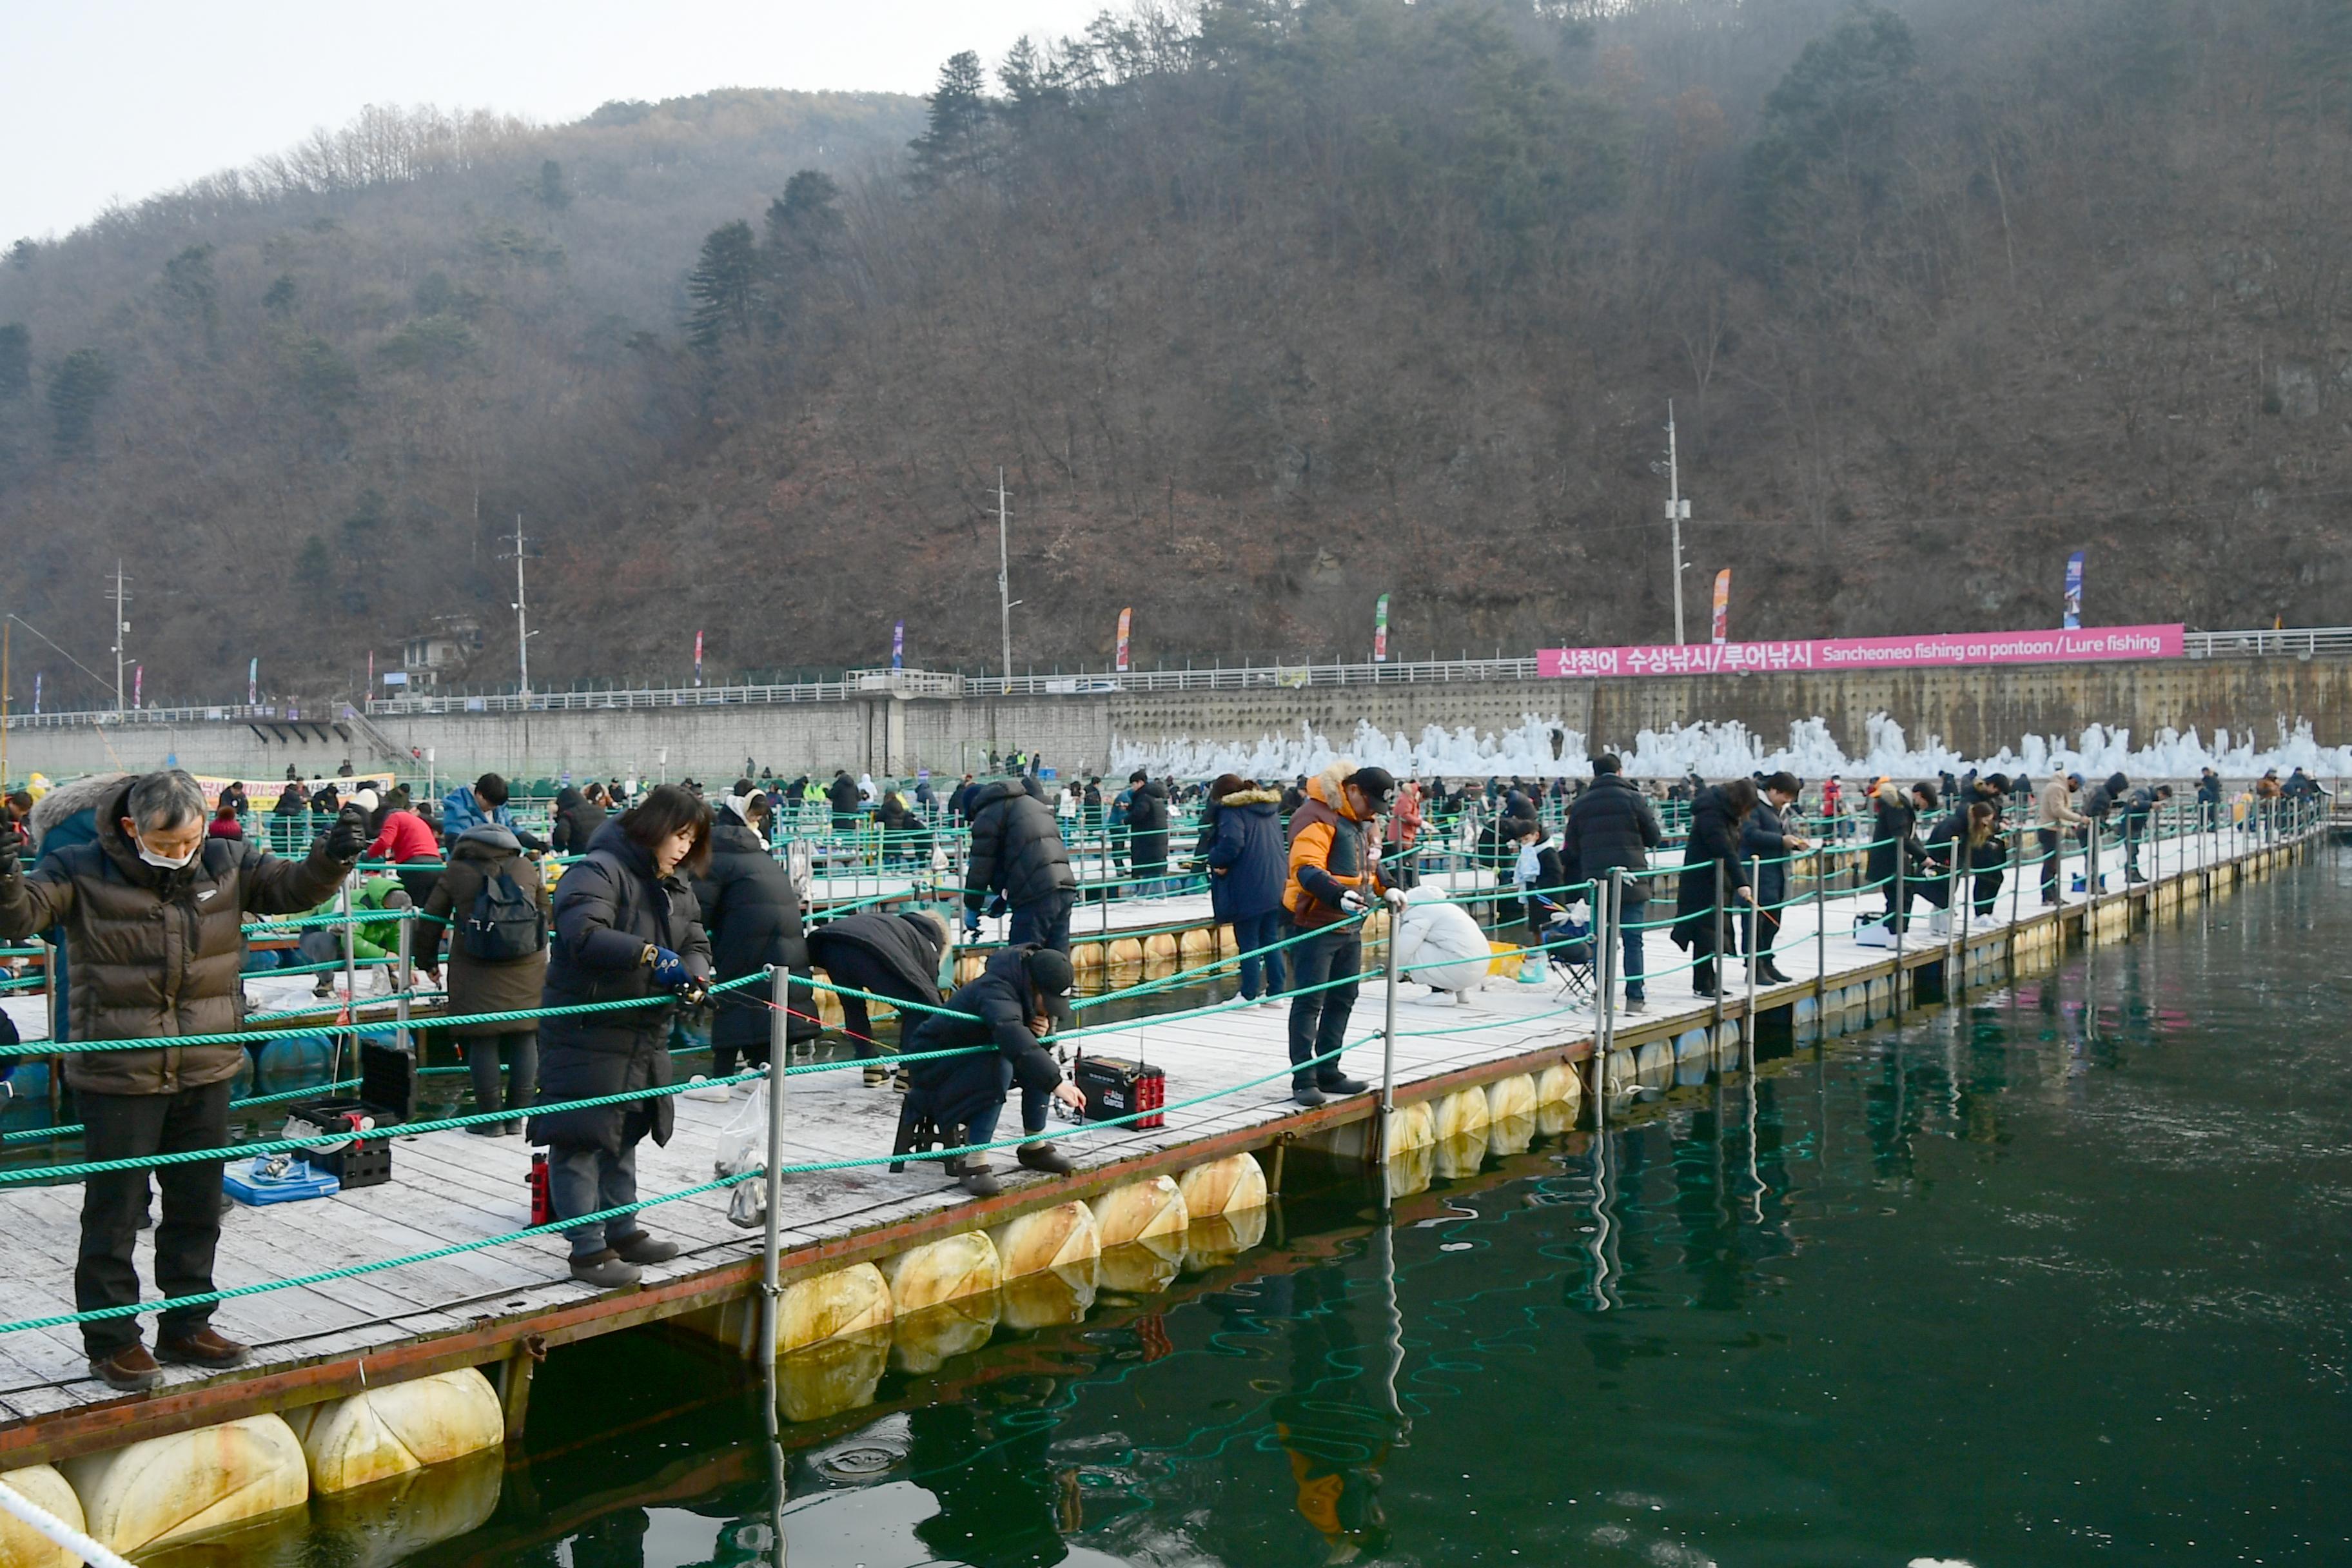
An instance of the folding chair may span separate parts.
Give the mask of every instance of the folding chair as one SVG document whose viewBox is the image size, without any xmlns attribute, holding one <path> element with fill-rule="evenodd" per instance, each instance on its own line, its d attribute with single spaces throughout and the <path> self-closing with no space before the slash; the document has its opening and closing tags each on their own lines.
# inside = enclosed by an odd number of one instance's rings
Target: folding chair
<svg viewBox="0 0 2352 1568">
<path fill-rule="evenodd" d="M 1570 910 L 1557 910 L 1544 928 L 1547 958 L 1550 970 L 1562 980 L 1557 997 L 1589 1003 L 1597 995 L 1596 953 L 1590 921 L 1577 920 Z"/>
</svg>

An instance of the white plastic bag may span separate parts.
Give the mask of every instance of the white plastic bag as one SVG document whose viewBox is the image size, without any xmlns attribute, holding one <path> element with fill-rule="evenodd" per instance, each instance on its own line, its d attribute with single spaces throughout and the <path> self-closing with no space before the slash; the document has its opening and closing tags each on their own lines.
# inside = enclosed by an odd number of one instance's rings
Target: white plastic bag
<svg viewBox="0 0 2352 1568">
<path fill-rule="evenodd" d="M 730 1190 L 728 1215 L 731 1222 L 747 1229 L 763 1225 L 766 1214 L 765 1168 L 768 1130 L 768 1083 L 754 1083 L 751 1092 L 721 1129 L 717 1141 L 715 1173 L 720 1179 L 743 1176 Z"/>
<path fill-rule="evenodd" d="M 768 1084 L 758 1081 L 721 1129 L 717 1139 L 716 1173 L 721 1179 L 764 1167 L 768 1131 Z"/>
</svg>

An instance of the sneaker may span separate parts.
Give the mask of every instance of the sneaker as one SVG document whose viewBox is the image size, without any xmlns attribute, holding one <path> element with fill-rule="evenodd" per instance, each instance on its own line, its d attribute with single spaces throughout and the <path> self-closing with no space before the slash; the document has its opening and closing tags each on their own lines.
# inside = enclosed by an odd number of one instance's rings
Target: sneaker
<svg viewBox="0 0 2352 1568">
<path fill-rule="evenodd" d="M 870 1062 L 863 1068 L 863 1080 L 865 1087 L 871 1089 L 882 1087 L 890 1079 L 890 1072 L 887 1067 L 878 1062 Z"/>
<path fill-rule="evenodd" d="M 1268 1009 L 1277 1008 L 1285 1005 L 1286 998 L 1279 995 L 1271 995 L 1263 999 L 1258 1003 L 1259 1006 Z"/>
<path fill-rule="evenodd" d="M 1021 1144 L 1015 1156 L 1022 1168 L 1055 1174 L 1071 1174 L 1076 1169 L 1070 1160 L 1056 1150 L 1052 1142 L 1041 1141 Z"/>
<path fill-rule="evenodd" d="M 1645 1013 L 1647 1009 L 1646 998 L 1642 995 L 1628 995 L 1623 999 L 1622 1011 L 1631 1014 L 1639 1014 Z"/>
<path fill-rule="evenodd" d="M 639 1269 L 622 1259 L 614 1250 L 609 1247 L 593 1254 L 574 1257 L 570 1259 L 569 1271 L 573 1279 L 599 1289 L 615 1289 L 637 1284 L 641 1277 Z"/>
<path fill-rule="evenodd" d="M 655 1238 L 642 1229 L 624 1237 L 610 1238 L 612 1247 L 627 1265 L 650 1266 L 670 1261 L 677 1256 L 679 1248 L 674 1243 Z"/>
<path fill-rule="evenodd" d="M 1318 1075 L 1316 1086 L 1326 1097 L 1341 1098 L 1365 1093 L 1370 1086 L 1365 1082 L 1334 1071 L 1327 1071 Z"/>
<path fill-rule="evenodd" d="M 690 1080 L 690 1087 L 681 1091 L 680 1098 L 696 1100 L 724 1102 L 730 1099 L 729 1085 L 710 1082 L 704 1075 L 697 1074 Z"/>
<path fill-rule="evenodd" d="M 215 1370 L 228 1370 L 244 1364 L 250 1357 L 250 1348 L 227 1339 L 206 1326 L 192 1334 L 160 1342 L 156 1354 L 161 1361 L 168 1363 L 196 1366 Z"/>
<path fill-rule="evenodd" d="M 155 1386 L 163 1379 L 162 1368 L 142 1343 L 135 1342 L 103 1357 L 93 1357 L 89 1363 L 91 1376 L 119 1392 L 142 1392 Z"/>
</svg>

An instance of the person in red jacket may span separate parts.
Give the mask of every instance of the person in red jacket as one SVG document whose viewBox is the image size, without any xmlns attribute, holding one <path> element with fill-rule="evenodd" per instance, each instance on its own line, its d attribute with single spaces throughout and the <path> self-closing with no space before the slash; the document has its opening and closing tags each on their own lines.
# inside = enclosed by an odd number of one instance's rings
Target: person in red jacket
<svg viewBox="0 0 2352 1568">
<path fill-rule="evenodd" d="M 437 881 L 442 861 L 440 846 L 432 827 L 410 808 L 405 790 L 394 789 L 375 821 L 376 836 L 362 856 L 363 861 L 385 861 L 402 868 L 395 874 L 417 907 L 422 907 Z M 361 790 L 352 797 L 354 803 L 373 811 L 376 808 L 372 791 Z"/>
</svg>

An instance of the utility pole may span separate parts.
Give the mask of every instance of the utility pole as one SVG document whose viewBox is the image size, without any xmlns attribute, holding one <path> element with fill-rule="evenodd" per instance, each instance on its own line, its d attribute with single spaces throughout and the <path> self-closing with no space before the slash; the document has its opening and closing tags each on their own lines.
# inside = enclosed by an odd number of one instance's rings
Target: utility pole
<svg viewBox="0 0 2352 1568">
<path fill-rule="evenodd" d="M 517 616 L 520 680 L 520 694 L 526 705 L 530 693 L 528 659 L 528 645 L 527 604 L 524 578 L 524 563 L 527 542 L 522 531 L 522 514 L 518 512 L 513 540 L 517 583 L 516 597 L 512 606 Z"/>
<path fill-rule="evenodd" d="M 124 711 L 123 692 L 123 668 L 125 661 L 125 637 L 130 627 L 123 613 L 130 598 L 125 589 L 126 581 L 121 562 L 119 557 L 113 586 L 108 596 L 112 601 L 115 633 L 112 650 L 115 656 L 115 710 L 119 716 Z"/>
<path fill-rule="evenodd" d="M 1009 579 L 1008 517 L 1003 468 L 1000 466 L 999 475 L 1000 550 L 1000 567 L 998 580 L 1000 597 L 1002 647 L 1002 675 L 1009 682 L 1011 654 Z"/>
<path fill-rule="evenodd" d="M 1685 641 L 1683 583 L 1684 565 L 1679 526 L 1690 517 L 1689 502 L 1681 498 L 1679 490 L 1677 442 L 1672 399 L 1668 400 L 1668 414 L 1670 496 L 1666 510 L 1671 530 L 1672 542 L 1675 643 L 1679 645 Z"/>
</svg>

